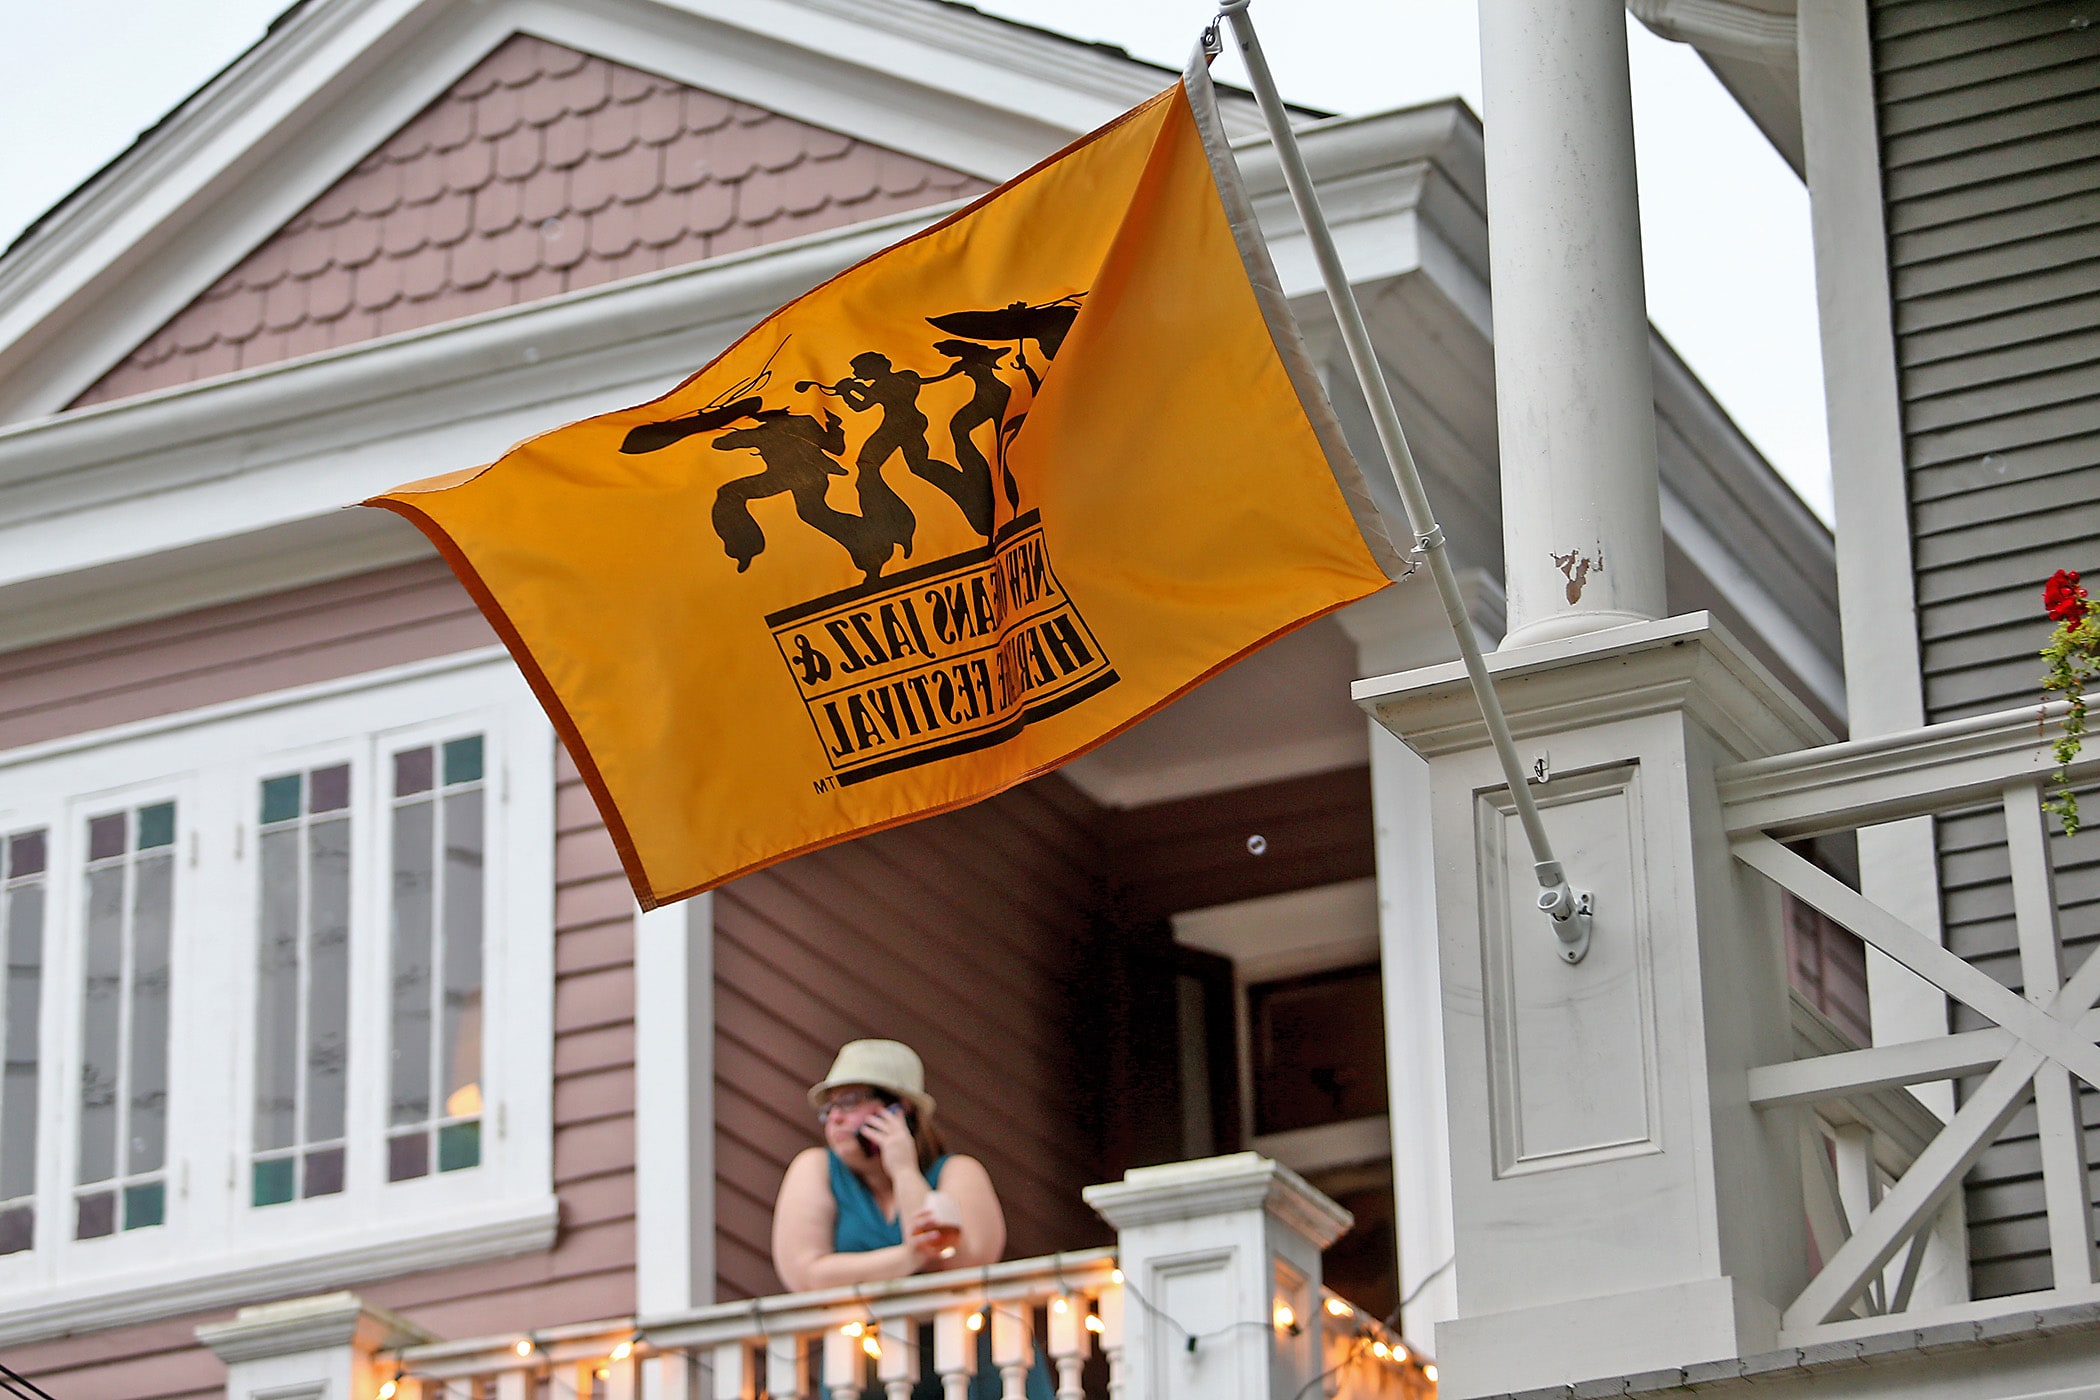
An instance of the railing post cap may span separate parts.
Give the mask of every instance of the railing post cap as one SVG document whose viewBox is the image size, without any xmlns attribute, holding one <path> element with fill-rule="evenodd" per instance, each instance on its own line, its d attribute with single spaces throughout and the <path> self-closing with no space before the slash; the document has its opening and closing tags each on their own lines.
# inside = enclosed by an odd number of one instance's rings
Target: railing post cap
<svg viewBox="0 0 2100 1400">
<path fill-rule="evenodd" d="M 1252 1151 L 1224 1156 L 1131 1169 L 1122 1181 L 1089 1186 L 1082 1197 L 1110 1226 L 1118 1230 L 1261 1208 L 1323 1250 L 1353 1225 L 1354 1216 L 1284 1165 Z"/>
<path fill-rule="evenodd" d="M 194 1336 L 223 1362 L 232 1363 L 357 1344 L 372 1349 L 395 1348 L 438 1340 L 436 1336 L 403 1316 L 367 1303 L 355 1293 L 344 1291 L 242 1307 L 233 1319 L 197 1326 Z"/>
</svg>

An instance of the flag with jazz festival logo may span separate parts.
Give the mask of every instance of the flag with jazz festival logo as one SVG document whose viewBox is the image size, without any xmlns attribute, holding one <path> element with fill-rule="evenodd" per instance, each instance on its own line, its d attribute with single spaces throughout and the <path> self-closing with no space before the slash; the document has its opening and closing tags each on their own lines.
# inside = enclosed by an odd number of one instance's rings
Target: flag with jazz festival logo
<svg viewBox="0 0 2100 1400">
<path fill-rule="evenodd" d="M 935 226 L 849 269 L 764 320 L 713 362 L 657 401 L 553 429 L 482 468 L 408 484 L 368 502 L 404 515 L 433 539 L 511 649 L 592 789 L 644 908 L 675 900 L 799 852 L 983 799 L 1089 750 L 1278 634 L 1376 590 L 1403 572 L 1299 341 L 1236 173 L 1200 61 L 1180 83 Z"/>
</svg>

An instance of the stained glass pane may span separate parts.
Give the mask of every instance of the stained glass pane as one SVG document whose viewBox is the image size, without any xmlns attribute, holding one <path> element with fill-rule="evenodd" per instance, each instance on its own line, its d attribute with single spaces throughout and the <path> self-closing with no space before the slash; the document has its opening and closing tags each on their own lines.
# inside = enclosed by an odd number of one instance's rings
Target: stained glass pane
<svg viewBox="0 0 2100 1400">
<path fill-rule="evenodd" d="M 82 1196 L 77 1201 L 76 1238 L 85 1239 L 104 1237 L 116 1233 L 116 1194 L 106 1190 Z"/>
<path fill-rule="evenodd" d="M 448 742 L 443 746 L 444 780 L 448 786 L 476 781 L 483 777 L 483 739 L 477 735 Z"/>
<path fill-rule="evenodd" d="M 433 750 L 427 747 L 397 753 L 394 757 L 395 793 L 396 797 L 404 797 L 429 790 L 433 784 Z"/>
<path fill-rule="evenodd" d="M 349 806 L 349 783 L 350 769 L 346 764 L 313 771 L 308 777 L 309 787 L 308 812 L 314 814 L 341 810 Z"/>
<path fill-rule="evenodd" d="M 42 873 L 45 867 L 46 855 L 45 833 L 41 830 L 14 835 L 8 842 L 7 878 L 14 879 Z"/>
<path fill-rule="evenodd" d="M 403 1125 L 426 1121 L 430 1118 L 433 955 L 434 841 L 432 803 L 418 802 L 395 810 L 392 838 L 392 931 L 390 1007 L 390 1124 Z"/>
<path fill-rule="evenodd" d="M 165 1164 L 168 1084 L 168 1052 L 173 875 L 173 857 L 162 855 L 137 861 L 135 879 L 130 1042 L 127 1173 L 153 1171 Z"/>
<path fill-rule="evenodd" d="M 293 774 L 264 780 L 261 785 L 261 802 L 260 821 L 266 825 L 296 819 L 301 813 L 301 775 Z"/>
<path fill-rule="evenodd" d="M 298 1060 L 299 928 L 298 924 L 300 832 L 293 828 L 262 833 L 258 841 L 259 899 L 255 1120 L 255 1149 L 266 1150 L 294 1145 L 296 1126 L 296 1079 Z"/>
<path fill-rule="evenodd" d="M 0 1256 L 32 1249 L 34 1245 L 34 1206 L 25 1204 L 0 1210 Z"/>
<path fill-rule="evenodd" d="M 474 1167 L 480 1163 L 480 1126 L 478 1122 L 466 1122 L 445 1125 L 438 1130 L 439 1171 L 445 1172 Z"/>
<path fill-rule="evenodd" d="M 426 1130 L 389 1139 L 389 1181 L 399 1181 L 422 1177 L 429 1174 L 429 1142 Z"/>
<path fill-rule="evenodd" d="M 163 1182 L 155 1181 L 125 1187 L 123 1193 L 124 1216 L 123 1229 L 128 1230 L 160 1225 L 164 1222 L 165 1190 Z"/>
<path fill-rule="evenodd" d="M 444 1058 L 441 1087 L 448 1116 L 465 1116 L 479 1111 L 479 1082 L 481 1078 L 484 792 L 476 790 L 449 795 L 444 802 L 444 995 L 440 1050 Z M 473 1088 L 473 1105 L 457 1101 Z"/>
<path fill-rule="evenodd" d="M 308 916 L 308 1000 L 305 1044 L 307 1083 L 305 1142 L 324 1142 L 344 1135 L 348 1046 L 348 1015 L 350 863 L 350 822 L 342 817 L 314 823 L 307 832 L 310 867 L 310 894 Z"/>
<path fill-rule="evenodd" d="M 79 1182 L 105 1181 L 116 1174 L 117 1111 L 120 1081 L 125 867 L 110 866 L 88 872 L 83 1014 Z M 83 1202 L 83 1233 L 90 1217 Z"/>
<path fill-rule="evenodd" d="M 171 802 L 139 809 L 138 814 L 138 833 L 137 848 L 142 851 L 173 844 L 175 833 L 175 807 Z"/>
<path fill-rule="evenodd" d="M 92 819 L 89 824 L 89 860 L 103 860 L 124 854 L 127 848 L 125 814 L 120 813 Z"/>
<path fill-rule="evenodd" d="M 285 1157 L 253 1162 L 251 1202 L 257 1207 L 284 1203 L 293 1199 L 294 1174 L 297 1164 L 294 1158 Z"/>
<path fill-rule="evenodd" d="M 340 1146 L 308 1153 L 305 1159 L 305 1177 L 303 1194 L 308 1197 L 336 1194 L 342 1191 L 344 1183 L 345 1151 Z"/>
<path fill-rule="evenodd" d="M 4 1027 L 4 1039 L 0 1039 L 0 1201 L 32 1195 L 36 1177 L 39 1041 L 45 891 L 41 882 L 20 885 L 0 897 L 0 937 L 4 937 L 5 971 L 4 1000 L 0 1000 L 0 1027 Z"/>
</svg>

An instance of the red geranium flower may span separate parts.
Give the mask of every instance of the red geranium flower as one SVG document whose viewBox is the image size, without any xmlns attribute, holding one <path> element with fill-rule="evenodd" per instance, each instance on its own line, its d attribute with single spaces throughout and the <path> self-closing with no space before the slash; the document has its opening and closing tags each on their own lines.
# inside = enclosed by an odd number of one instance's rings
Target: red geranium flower
<svg viewBox="0 0 2100 1400">
<path fill-rule="evenodd" d="M 2088 606 L 2088 592 L 2079 583 L 2079 576 L 2075 571 L 2059 570 L 2044 585 L 2044 603 L 2047 614 L 2052 620 L 2076 627 L 2083 622 Z"/>
</svg>

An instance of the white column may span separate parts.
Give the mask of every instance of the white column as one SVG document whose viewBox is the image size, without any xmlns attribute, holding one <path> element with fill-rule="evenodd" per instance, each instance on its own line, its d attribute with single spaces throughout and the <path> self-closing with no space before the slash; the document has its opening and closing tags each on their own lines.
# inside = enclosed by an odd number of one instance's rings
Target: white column
<svg viewBox="0 0 2100 1400">
<path fill-rule="evenodd" d="M 1086 1187 L 1085 1199 L 1118 1233 L 1118 1261 L 1125 1279 L 1123 1316 L 1126 1393 L 1133 1400 L 1259 1400 L 1303 1396 L 1320 1371 L 1321 1251 L 1352 1224 L 1352 1216 L 1285 1167 L 1252 1152 L 1130 1170 L 1121 1182 Z"/>
<path fill-rule="evenodd" d="M 196 1327 L 195 1336 L 228 1367 L 227 1400 L 368 1400 L 393 1373 L 376 1362 L 377 1351 L 435 1341 L 434 1335 L 396 1314 L 366 1304 L 354 1293 L 340 1292 L 242 1308 L 233 1320 Z"/>
<path fill-rule="evenodd" d="M 1606 0 L 1480 0 L 1480 22 L 1496 373 L 1509 622 L 1505 648 L 1658 617 L 1666 607 L 1649 338 L 1639 228 L 1624 8 Z"/>
<path fill-rule="evenodd" d="M 700 896 L 637 916 L 635 956 L 636 1307 L 642 1318 L 677 1312 L 714 1301 L 713 929 L 711 895 Z M 645 1389 L 656 1390 L 645 1375 Z"/>
</svg>

